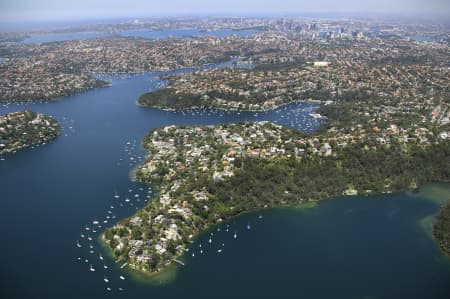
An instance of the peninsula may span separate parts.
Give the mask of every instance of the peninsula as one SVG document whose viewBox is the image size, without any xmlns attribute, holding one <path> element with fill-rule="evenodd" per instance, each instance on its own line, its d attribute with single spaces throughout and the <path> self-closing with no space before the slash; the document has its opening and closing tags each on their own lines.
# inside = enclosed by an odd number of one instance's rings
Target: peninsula
<svg viewBox="0 0 450 299">
<path fill-rule="evenodd" d="M 7 153 L 14 152 L 17 150 L 48 142 L 57 137 L 60 133 L 60 125 L 56 120 L 48 116 L 29 111 L 24 111 L 22 112 L 15 112 L 4 115 L 0 115 L 0 155 Z"/>
<path fill-rule="evenodd" d="M 192 241 L 200 234 L 209 228 L 244 212 L 267 208 L 287 206 L 298 206 L 304 203 L 344 195 L 387 193 L 408 189 L 429 181 L 449 181 L 450 175 L 447 166 L 450 162 L 450 145 L 448 141 L 435 139 L 428 143 L 407 142 L 394 133 L 388 144 L 379 142 L 377 137 L 368 135 L 364 138 L 354 138 L 352 142 L 347 143 L 325 133 L 308 135 L 268 122 L 256 122 L 209 126 L 168 126 L 151 131 L 144 139 L 144 145 L 148 152 L 148 159 L 136 171 L 136 180 L 154 186 L 160 193 L 144 208 L 132 216 L 119 222 L 102 235 L 102 239 L 117 260 L 131 268 L 149 273 L 155 273 L 161 271 L 185 252 Z"/>
</svg>

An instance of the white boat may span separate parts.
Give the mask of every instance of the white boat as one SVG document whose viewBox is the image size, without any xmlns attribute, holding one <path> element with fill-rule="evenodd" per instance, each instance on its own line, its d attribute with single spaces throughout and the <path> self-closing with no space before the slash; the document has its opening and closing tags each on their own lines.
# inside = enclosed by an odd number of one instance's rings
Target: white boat
<svg viewBox="0 0 450 299">
<path fill-rule="evenodd" d="M 78 248 L 81 248 L 82 247 L 81 243 L 80 245 L 78 239 L 76 244 Z"/>
<path fill-rule="evenodd" d="M 88 269 L 92 272 L 95 272 L 95 269 L 91 266 L 93 265 L 90 265 L 90 269 Z"/>
<path fill-rule="evenodd" d="M 237 239 L 237 233 L 235 231 L 233 238 L 234 236 L 234 239 Z"/>
<path fill-rule="evenodd" d="M 104 276 L 104 280 L 107 284 L 109 281 L 106 276 Z"/>
<path fill-rule="evenodd" d="M 125 280 L 125 277 L 123 276 L 118 277 L 122 280 Z"/>
<path fill-rule="evenodd" d="M 208 242 L 211 244 L 212 243 L 212 239 L 210 237 Z"/>
<path fill-rule="evenodd" d="M 92 223 L 95 225 L 99 224 L 100 223 L 96 220 L 95 219 Z"/>
<path fill-rule="evenodd" d="M 111 291 L 111 288 L 109 287 L 105 288 L 108 290 L 106 291 Z"/>
<path fill-rule="evenodd" d="M 103 260 L 103 257 L 100 253 L 99 258 L 101 260 Z"/>
<path fill-rule="evenodd" d="M 221 253 L 222 251 L 222 249 L 217 250 L 218 253 Z"/>
</svg>

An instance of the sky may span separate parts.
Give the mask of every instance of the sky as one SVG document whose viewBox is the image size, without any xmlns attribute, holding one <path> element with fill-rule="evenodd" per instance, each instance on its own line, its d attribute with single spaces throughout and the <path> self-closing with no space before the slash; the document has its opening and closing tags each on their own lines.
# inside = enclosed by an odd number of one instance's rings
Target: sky
<svg viewBox="0 0 450 299">
<path fill-rule="evenodd" d="M 160 16 L 187 15 L 268 15 L 299 14 L 342 13 L 357 14 L 372 13 L 429 16 L 437 15 L 450 18 L 450 0 L 307 0 L 177 0 L 0 0 L 0 22 L 43 21 L 87 19 L 102 18 Z"/>
</svg>

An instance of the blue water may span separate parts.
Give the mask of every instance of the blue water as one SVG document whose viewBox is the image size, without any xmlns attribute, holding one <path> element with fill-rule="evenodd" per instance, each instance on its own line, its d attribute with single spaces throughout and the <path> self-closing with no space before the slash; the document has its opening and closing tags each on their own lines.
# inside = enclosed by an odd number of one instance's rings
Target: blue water
<svg viewBox="0 0 450 299">
<path fill-rule="evenodd" d="M 423 42 L 435 42 L 436 40 L 437 39 L 431 36 L 421 35 L 413 35 L 409 37 L 414 41 Z"/>
<path fill-rule="evenodd" d="M 134 281 L 112 261 L 106 259 L 107 270 L 99 259 L 100 246 L 79 237 L 85 226 L 95 220 L 102 222 L 114 206 L 108 226 L 146 204 L 144 200 L 127 203 L 123 200 L 127 194 L 138 194 L 144 199 L 148 189 L 130 182 L 128 172 L 144 155 L 139 143 L 149 130 L 165 125 L 192 124 L 211 124 L 249 120 L 269 120 L 307 131 L 315 130 L 321 124 L 309 116 L 317 106 L 304 103 L 293 104 L 271 112 L 259 113 L 198 110 L 187 113 L 140 108 L 135 105 L 138 96 L 161 85 L 158 72 L 132 76 L 111 76 L 112 87 L 98 89 L 65 98 L 58 102 L 0 106 L 0 114 L 25 109 L 52 115 L 62 123 L 64 128 L 61 136 L 50 144 L 8 155 L 0 163 L 1 237 L 0 298 L 7 298 L 296 298 L 446 298 L 450 291 L 450 265 L 432 241 L 416 223 L 421 217 L 438 212 L 437 204 L 402 194 L 377 197 L 327 201 L 310 210 L 273 210 L 255 214 L 249 214 L 230 221 L 228 234 L 225 225 L 213 237 L 212 245 L 206 244 L 210 234 L 203 235 L 192 247 L 197 256 L 186 256 L 187 265 L 179 269 L 176 280 L 166 286 L 156 287 Z M 205 254 L 199 254 L 198 245 L 203 243 Z M 128 278 L 125 282 L 118 278 L 123 274 Z M 89 243 L 93 246 L 94 254 L 89 253 Z M 88 232 L 94 238 L 103 228 L 94 233 Z M 88 271 L 91 264 L 97 272 Z M 78 239 L 83 247 L 75 247 Z M 105 274 L 109 280 L 108 284 L 103 281 Z M 238 239 L 231 236 L 236 230 Z M 120 199 L 113 198 L 117 191 Z"/>
<path fill-rule="evenodd" d="M 132 30 L 115 33 L 91 32 L 56 33 L 38 34 L 25 39 L 22 43 L 29 44 L 35 44 L 60 41 L 71 40 L 91 39 L 108 37 L 116 35 L 132 37 L 153 38 L 180 37 L 207 36 L 223 37 L 231 35 L 246 36 L 251 35 L 257 32 L 256 30 L 244 30 L 236 31 L 227 29 L 205 32 L 195 29 L 178 29 L 174 30 Z"/>
</svg>

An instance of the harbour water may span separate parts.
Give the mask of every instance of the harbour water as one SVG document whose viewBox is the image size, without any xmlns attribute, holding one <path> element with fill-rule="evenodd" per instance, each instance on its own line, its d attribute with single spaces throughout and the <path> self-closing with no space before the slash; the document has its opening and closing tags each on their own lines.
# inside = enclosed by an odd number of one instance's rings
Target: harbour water
<svg viewBox="0 0 450 299">
<path fill-rule="evenodd" d="M 24 39 L 23 43 L 28 44 L 37 44 L 41 43 L 62 41 L 69 40 L 91 39 L 109 37 L 115 35 L 133 37 L 152 38 L 154 39 L 170 37 L 182 37 L 187 38 L 197 36 L 209 36 L 222 37 L 230 35 L 246 36 L 251 35 L 258 31 L 250 29 L 246 30 L 236 30 L 226 29 L 211 31 L 201 31 L 197 29 L 175 29 L 173 30 L 132 30 L 114 33 L 100 32 L 82 32 L 60 33 L 49 33 L 32 35 L 31 37 Z"/>
<path fill-rule="evenodd" d="M 305 103 L 292 104 L 270 112 L 260 113 L 201 110 L 186 112 L 169 112 L 138 107 L 135 102 L 140 94 L 163 85 L 156 72 L 130 76 L 110 76 L 111 86 L 68 97 L 53 103 L 44 103 L 0 106 L 0 114 L 27 109 L 51 115 L 63 123 L 64 129 L 61 136 L 49 144 L 6 156 L 0 163 L 0 217 L 2 257 L 0 271 L 0 298 L 11 298 L 232 298 L 447 298 L 450 293 L 450 264 L 421 225 L 421 219 L 438 213 L 439 203 L 425 198 L 444 199 L 450 195 L 448 185 L 428 185 L 418 193 L 406 193 L 372 197 L 342 198 L 326 201 L 311 209 L 277 209 L 243 215 L 204 235 L 197 240 L 184 258 L 185 266 L 177 268 L 170 282 L 160 285 L 149 284 L 132 279 L 129 274 L 108 258 L 95 241 L 96 236 L 115 221 L 131 215 L 136 209 L 146 204 L 147 196 L 151 196 L 146 187 L 130 182 L 129 171 L 144 158 L 140 142 L 149 130 L 166 125 L 212 124 L 250 120 L 270 120 L 306 131 L 316 130 L 321 122 L 310 116 L 317 106 Z M 93 221 L 98 221 L 102 227 L 92 231 Z"/>
</svg>

